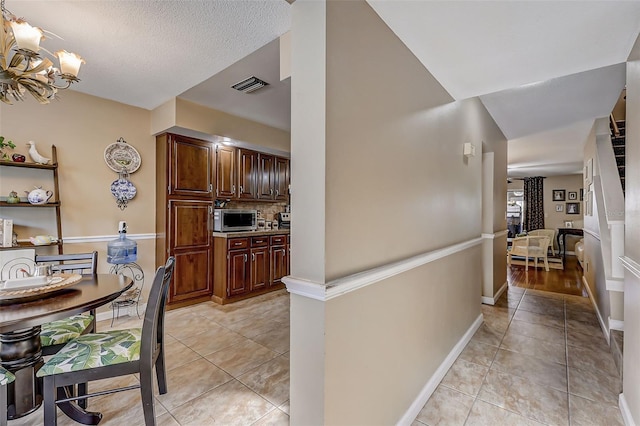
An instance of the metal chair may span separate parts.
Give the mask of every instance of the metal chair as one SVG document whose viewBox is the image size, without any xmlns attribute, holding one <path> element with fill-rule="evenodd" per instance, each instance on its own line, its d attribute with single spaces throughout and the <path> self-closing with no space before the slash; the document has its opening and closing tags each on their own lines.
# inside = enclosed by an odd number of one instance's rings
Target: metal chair
<svg viewBox="0 0 640 426">
<path fill-rule="evenodd" d="M 51 322 L 42 325 L 41 334 L 42 352 L 44 356 L 55 354 L 69 341 L 81 335 L 95 331 L 95 310 L 91 310 L 88 315 L 82 314 Z M 97 271 L 97 251 L 89 253 L 53 255 L 36 255 L 35 262 L 52 264 L 52 268 L 54 272 L 66 273 L 77 273 L 83 275 L 95 275 Z"/>
<path fill-rule="evenodd" d="M 0 426 L 7 426 L 7 385 L 11 383 L 15 380 L 15 376 L 10 372 L 1 367 L 0 368 Z"/>
<path fill-rule="evenodd" d="M 56 407 L 58 403 L 84 400 L 91 397 L 140 388 L 141 392 L 145 423 L 148 426 L 155 424 L 155 416 L 153 378 L 153 369 L 155 365 L 159 394 L 167 394 L 167 386 L 164 356 L 164 316 L 169 284 L 175 263 L 174 257 L 169 257 L 165 265 L 157 269 L 146 307 L 142 329 L 115 330 L 82 336 L 70 342 L 47 362 L 37 373 L 37 377 L 43 377 L 44 411 L 44 424 L 49 426 L 57 424 Z M 58 390 L 89 381 L 131 374 L 139 374 L 141 384 L 88 394 L 66 397 L 58 397 Z"/>
<path fill-rule="evenodd" d="M 137 263 L 127 263 L 125 264 L 116 264 L 111 267 L 109 272 L 113 274 L 118 274 L 130 277 L 134 282 L 134 286 L 111 303 L 112 311 L 112 317 L 111 326 L 113 326 L 114 320 L 119 317 L 120 308 L 135 306 L 137 317 L 140 318 L 139 305 L 145 281 L 144 271 Z"/>
</svg>

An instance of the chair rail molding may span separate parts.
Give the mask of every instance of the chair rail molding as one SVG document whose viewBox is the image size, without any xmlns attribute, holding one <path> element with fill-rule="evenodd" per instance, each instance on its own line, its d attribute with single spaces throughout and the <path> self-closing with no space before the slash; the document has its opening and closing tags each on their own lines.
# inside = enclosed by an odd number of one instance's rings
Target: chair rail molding
<svg viewBox="0 0 640 426">
<path fill-rule="evenodd" d="M 482 238 L 475 238 L 470 240 L 443 248 L 421 254 L 402 260 L 334 280 L 325 284 L 291 276 L 284 277 L 283 281 L 290 293 L 322 301 L 326 301 L 331 299 L 359 289 L 429 263 L 482 244 Z"/>
<path fill-rule="evenodd" d="M 83 243 L 106 242 L 111 241 L 118 238 L 118 235 L 100 235 L 98 236 L 88 236 L 66 237 L 63 238 L 63 243 L 68 244 Z M 127 234 L 127 238 L 134 240 L 138 240 L 157 239 L 157 233 L 147 233 L 145 234 Z"/>
<path fill-rule="evenodd" d="M 635 261 L 627 256 L 624 256 L 620 258 L 620 259 L 625 269 L 631 273 L 635 276 L 640 279 L 640 264 Z"/>
</svg>

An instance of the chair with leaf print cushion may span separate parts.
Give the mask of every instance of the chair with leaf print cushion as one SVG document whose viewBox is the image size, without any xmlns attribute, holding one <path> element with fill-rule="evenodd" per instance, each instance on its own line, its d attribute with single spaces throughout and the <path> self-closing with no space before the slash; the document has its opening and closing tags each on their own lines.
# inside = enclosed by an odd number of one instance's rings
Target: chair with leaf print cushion
<svg viewBox="0 0 640 426">
<path fill-rule="evenodd" d="M 153 369 L 155 365 L 159 394 L 167 393 L 167 385 L 164 358 L 164 316 L 169 284 L 176 259 L 170 256 L 165 265 L 157 269 L 147 302 L 142 329 L 115 330 L 81 336 L 71 341 L 40 368 L 36 376 L 43 377 L 44 411 L 44 424 L 49 425 L 56 425 L 56 405 L 64 400 L 83 400 L 90 397 L 139 388 L 141 392 L 145 423 L 147 426 L 155 424 L 155 416 L 153 378 Z M 139 373 L 140 385 L 131 386 L 104 391 L 57 400 L 58 388 L 69 387 L 80 383 Z"/>
<path fill-rule="evenodd" d="M 11 383 L 15 380 L 15 376 L 10 372 L 1 367 L 0 368 L 0 426 L 7 426 L 7 385 Z"/>
<path fill-rule="evenodd" d="M 95 331 L 95 309 L 86 314 L 81 314 L 43 324 L 40 335 L 42 347 L 42 352 L 45 356 L 54 354 L 64 346 L 69 341 L 84 334 Z M 95 275 L 97 271 L 97 251 L 86 253 L 55 255 L 36 255 L 35 262 L 51 264 L 54 272 L 65 273 L 77 273 L 83 275 Z"/>
</svg>

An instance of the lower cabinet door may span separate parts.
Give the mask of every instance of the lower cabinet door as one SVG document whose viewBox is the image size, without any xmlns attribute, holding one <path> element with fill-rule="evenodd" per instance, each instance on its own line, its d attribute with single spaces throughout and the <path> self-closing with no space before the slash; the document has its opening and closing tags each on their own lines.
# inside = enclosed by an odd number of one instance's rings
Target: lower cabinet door
<svg viewBox="0 0 640 426">
<path fill-rule="evenodd" d="M 250 275 L 251 279 L 251 291 L 267 288 L 269 280 L 269 259 L 267 247 L 257 248 L 251 249 L 251 271 Z"/>
<path fill-rule="evenodd" d="M 188 249 L 173 250 L 172 254 L 176 260 L 175 267 L 170 288 L 169 303 L 205 296 L 210 296 L 212 293 L 212 274 L 211 251 L 209 248 L 194 248 Z"/>
<path fill-rule="evenodd" d="M 228 252 L 228 262 L 227 269 L 228 273 L 227 286 L 227 296 L 229 297 L 243 294 L 250 291 L 249 272 L 248 268 L 249 264 L 249 250 L 234 250 Z"/>
<path fill-rule="evenodd" d="M 281 278 L 287 275 L 287 254 L 285 246 L 277 246 L 271 248 L 271 285 L 275 285 L 281 283 Z"/>
</svg>

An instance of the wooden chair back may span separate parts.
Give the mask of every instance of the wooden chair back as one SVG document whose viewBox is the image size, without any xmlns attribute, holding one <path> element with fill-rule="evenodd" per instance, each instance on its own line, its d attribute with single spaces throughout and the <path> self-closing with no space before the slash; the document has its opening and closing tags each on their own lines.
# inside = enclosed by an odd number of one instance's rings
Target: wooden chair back
<svg viewBox="0 0 640 426">
<path fill-rule="evenodd" d="M 97 259 L 98 253 L 95 251 L 88 253 L 67 254 L 57 255 L 36 255 L 35 262 L 38 263 L 52 263 L 54 272 L 67 273 L 77 273 L 83 275 L 95 275 L 97 272 Z"/>
</svg>

